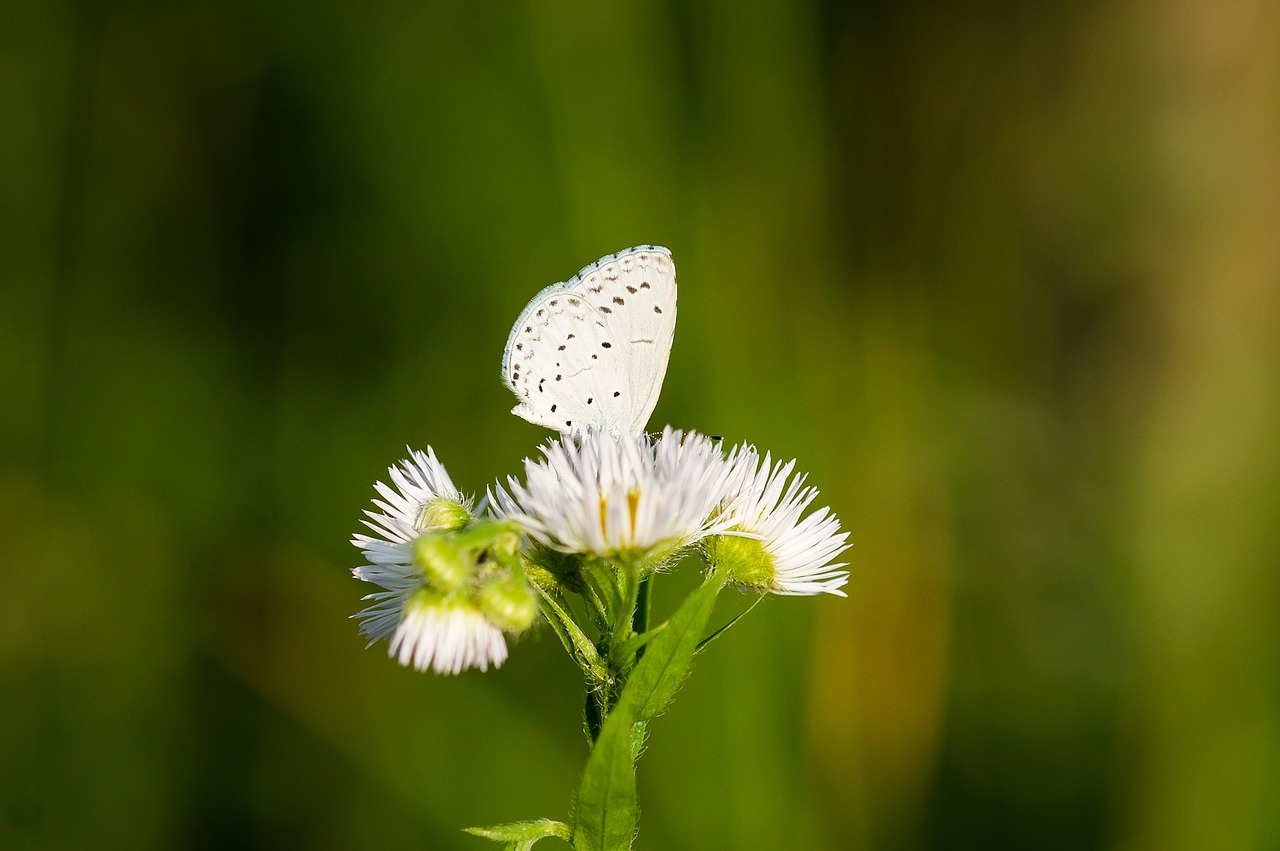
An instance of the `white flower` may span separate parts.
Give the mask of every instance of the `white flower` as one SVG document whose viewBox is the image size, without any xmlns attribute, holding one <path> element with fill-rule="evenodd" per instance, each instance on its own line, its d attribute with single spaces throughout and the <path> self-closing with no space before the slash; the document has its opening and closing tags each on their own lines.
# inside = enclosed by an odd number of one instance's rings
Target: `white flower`
<svg viewBox="0 0 1280 851">
<path fill-rule="evenodd" d="M 432 449 L 411 451 L 409 458 L 387 470 L 394 488 L 378 481 L 374 486 L 381 498 L 372 501 L 380 511 L 365 510 L 363 524 L 380 537 L 357 533 L 350 542 L 361 550 L 368 564 L 352 569 L 356 577 L 401 595 L 412 593 L 422 582 L 421 572 L 413 564 L 412 543 L 424 529 L 424 511 L 444 499 L 465 509 L 466 501 L 456 488 Z M 390 634 L 390 629 L 380 629 L 370 643 Z M 372 608 L 358 617 L 373 617 Z M 384 599 L 386 595 L 371 595 L 370 599 Z M 365 620 L 365 630 L 369 629 L 371 621 Z"/>
<path fill-rule="evenodd" d="M 520 523 L 532 537 L 547 546 L 570 553 L 591 553 L 604 558 L 645 559 L 666 554 L 729 527 L 716 511 L 726 495 L 734 492 L 737 473 L 715 442 L 704 436 L 666 428 L 656 441 L 645 435 L 615 435 L 599 431 L 586 434 L 578 442 L 567 436 L 542 448 L 544 460 L 525 460 L 525 485 L 509 476 L 508 491 L 499 486 L 489 500 L 496 513 Z"/>
<path fill-rule="evenodd" d="M 351 543 L 362 550 L 372 567 L 356 568 L 355 576 L 380 585 L 378 565 L 407 563 L 411 560 L 410 545 L 424 528 L 455 524 L 449 522 L 439 523 L 434 515 L 440 512 L 428 510 L 441 505 L 442 500 L 467 510 L 467 501 L 453 484 L 446 470 L 438 460 L 432 448 L 428 447 L 426 452 L 410 450 L 409 458 L 388 469 L 388 474 L 395 488 L 378 481 L 374 487 L 382 498 L 372 500 L 379 511 L 364 510 L 367 519 L 361 521 L 381 538 L 375 538 L 362 534 L 355 534 Z"/>
<path fill-rule="evenodd" d="M 409 602 L 390 642 L 390 654 L 397 657 L 400 664 L 424 671 L 430 667 L 439 674 L 456 674 L 468 667 L 486 671 L 490 664 L 497 668 L 507 659 L 507 648 L 503 631 L 488 621 L 483 613 L 461 601 L 445 602 L 421 595 Z"/>
<path fill-rule="evenodd" d="M 819 493 L 814 487 L 803 487 L 806 476 L 800 473 L 787 482 L 795 467 L 795 461 L 774 465 L 768 453 L 762 461 L 754 449 L 744 446 L 732 462 L 742 471 L 741 488 L 725 508 L 733 533 L 704 543 L 710 561 L 729 561 L 734 582 L 784 595 L 812 595 L 820 593 L 848 596 L 840 589 L 849 581 L 845 563 L 831 563 L 845 549 L 848 533 L 839 532 L 839 520 L 824 506 L 800 520 L 800 516 Z"/>
<path fill-rule="evenodd" d="M 378 511 L 366 510 L 364 524 L 378 536 L 355 534 L 350 542 L 361 550 L 368 563 L 353 569 L 354 576 L 384 588 L 363 598 L 374 603 L 356 615 L 361 621 L 361 633 L 373 644 L 385 638 L 389 643 L 389 654 L 419 670 L 432 669 L 439 673 L 454 673 L 473 667 L 485 670 L 491 665 L 499 667 L 508 655 L 503 631 L 489 620 L 465 590 L 431 588 L 428 573 L 415 561 L 415 542 L 423 533 L 436 534 L 463 526 L 472 518 L 467 501 L 458 491 L 431 449 L 412 452 L 409 459 L 388 470 L 393 487 L 378 481 L 374 486 L 381 498 L 373 500 Z"/>
</svg>

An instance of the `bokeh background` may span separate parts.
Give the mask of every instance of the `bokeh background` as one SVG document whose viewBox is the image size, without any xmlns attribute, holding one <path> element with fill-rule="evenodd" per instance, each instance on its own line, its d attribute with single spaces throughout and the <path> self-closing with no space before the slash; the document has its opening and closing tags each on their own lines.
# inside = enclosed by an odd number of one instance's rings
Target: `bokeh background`
<svg viewBox="0 0 1280 851">
<path fill-rule="evenodd" d="M 353 533 L 376 479 L 411 446 L 433 445 L 461 487 L 477 492 L 517 467 L 547 435 L 513 416 L 497 370 L 509 326 L 532 293 L 603 254 L 644 241 L 671 246 L 681 274 L 680 323 L 655 426 L 670 422 L 797 457 L 852 534 L 850 599 L 770 599 L 701 658 L 674 708 L 656 723 L 641 768 L 641 849 L 1280 848 L 1280 6 L 1265 0 L 1080 2 L 422 3 L 2 0 L 0 29 L 0 848 L 480 848 L 461 826 L 565 814 L 585 756 L 576 671 L 548 632 L 521 642 L 501 672 L 442 678 L 405 671 L 356 637 Z M 658 606 L 672 606 L 689 576 L 658 587 Z"/>
</svg>

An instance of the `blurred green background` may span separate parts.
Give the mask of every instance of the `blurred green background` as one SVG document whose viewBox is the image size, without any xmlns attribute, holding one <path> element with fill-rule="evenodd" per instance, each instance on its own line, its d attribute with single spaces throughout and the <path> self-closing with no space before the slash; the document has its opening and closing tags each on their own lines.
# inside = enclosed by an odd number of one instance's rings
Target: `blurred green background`
<svg viewBox="0 0 1280 851">
<path fill-rule="evenodd" d="M 517 466 L 547 434 L 513 417 L 497 371 L 509 326 L 532 293 L 603 254 L 644 241 L 671 246 L 681 272 L 680 320 L 665 389 L 652 424 L 695 428 L 797 458 L 852 534 L 850 599 L 770 599 L 704 656 L 641 761 L 641 849 L 1278 848 L 1280 837 L 1280 6 L 1259 0 L 1008 3 L 671 2 L 478 4 L 2 0 L 0 21 L 0 848 L 488 848 L 459 827 L 565 813 L 585 756 L 576 671 L 547 631 L 520 643 L 501 672 L 442 678 L 405 671 L 356 637 L 353 532 L 378 480 L 409 446 L 433 445 L 459 485 L 476 493 Z M 674 575 L 657 593 L 670 608 L 687 577 Z"/>
</svg>

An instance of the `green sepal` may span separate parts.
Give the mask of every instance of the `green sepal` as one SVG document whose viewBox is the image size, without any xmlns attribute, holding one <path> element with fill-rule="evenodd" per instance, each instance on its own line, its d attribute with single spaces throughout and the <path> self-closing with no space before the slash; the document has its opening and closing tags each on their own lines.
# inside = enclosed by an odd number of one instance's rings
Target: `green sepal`
<svg viewBox="0 0 1280 851">
<path fill-rule="evenodd" d="M 533 820 L 478 828 L 466 828 L 465 832 L 495 841 L 507 843 L 507 851 L 529 851 L 537 841 L 543 838 L 556 837 L 569 842 L 572 838 L 569 826 L 563 823 L 548 819 Z"/>
<path fill-rule="evenodd" d="M 495 556 L 500 555 L 509 558 L 514 555 L 519 546 L 520 534 L 519 526 L 509 521 L 480 519 L 473 522 L 456 534 L 455 541 L 460 548 L 479 550 L 487 549 L 493 551 Z"/>
<path fill-rule="evenodd" d="M 611 634 L 622 615 L 623 609 L 627 601 L 622 584 L 621 570 L 615 564 L 595 559 L 583 560 L 579 574 L 582 580 L 583 587 L 580 593 L 595 621 L 595 626 L 601 634 Z M 630 609 L 628 608 L 625 615 L 629 624 Z"/>
<path fill-rule="evenodd" d="M 576 553 L 566 553 L 534 543 L 526 550 L 526 556 L 531 562 L 552 575 L 557 583 L 563 583 L 576 592 L 580 581 L 578 575 L 585 559 L 583 555 Z"/>
<path fill-rule="evenodd" d="M 617 570 L 617 586 L 618 596 L 617 607 L 612 617 L 610 646 L 620 644 L 631 634 L 633 623 L 633 614 L 636 610 L 641 582 L 638 568 L 629 563 L 623 563 Z"/>
</svg>

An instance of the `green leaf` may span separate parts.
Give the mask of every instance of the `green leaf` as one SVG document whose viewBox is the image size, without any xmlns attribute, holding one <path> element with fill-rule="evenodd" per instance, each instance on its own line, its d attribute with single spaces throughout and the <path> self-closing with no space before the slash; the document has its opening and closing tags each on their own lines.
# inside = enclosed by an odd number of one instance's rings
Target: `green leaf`
<svg viewBox="0 0 1280 851">
<path fill-rule="evenodd" d="M 547 620 L 560 638 L 566 650 L 589 678 L 596 683 L 606 683 L 609 678 L 608 670 L 595 645 L 585 634 L 569 614 L 558 604 L 550 593 L 535 585 L 533 586 L 542 599 L 544 612 Z"/>
<path fill-rule="evenodd" d="M 553 836 L 567 841 L 571 841 L 571 832 L 566 824 L 548 819 L 512 823 L 480 828 L 466 828 L 465 832 L 495 841 L 508 843 L 508 851 L 528 851 L 540 839 Z"/>
<path fill-rule="evenodd" d="M 631 846 L 638 815 L 634 762 L 643 744 L 645 723 L 666 707 L 686 677 L 725 577 L 721 571 L 712 569 L 701 587 L 686 599 L 660 632 L 649 642 L 644 655 L 633 670 L 618 701 L 609 714 L 592 749 L 576 801 L 573 841 L 576 851 L 627 851 Z"/>
<path fill-rule="evenodd" d="M 619 703 L 608 716 L 592 748 L 576 800 L 573 844 L 576 851 L 628 851 L 635 833 L 638 808 L 634 767 L 634 717 L 629 704 Z"/>
<path fill-rule="evenodd" d="M 724 575 L 716 568 L 708 573 L 702 586 L 687 598 L 668 621 L 666 627 L 647 645 L 646 652 L 630 675 L 618 704 L 630 704 L 635 721 L 648 721 L 666 708 L 686 677 L 718 595 L 724 583 Z"/>
<path fill-rule="evenodd" d="M 668 626 L 668 622 L 663 622 L 651 630 L 638 635 L 634 635 L 616 647 L 613 654 L 616 666 L 625 661 L 631 660 L 634 656 Z"/>
<path fill-rule="evenodd" d="M 700 652 L 734 625 L 743 617 L 755 608 L 765 597 L 767 593 L 761 592 L 748 608 L 737 615 L 724 625 L 699 642 L 696 650 Z"/>
</svg>

